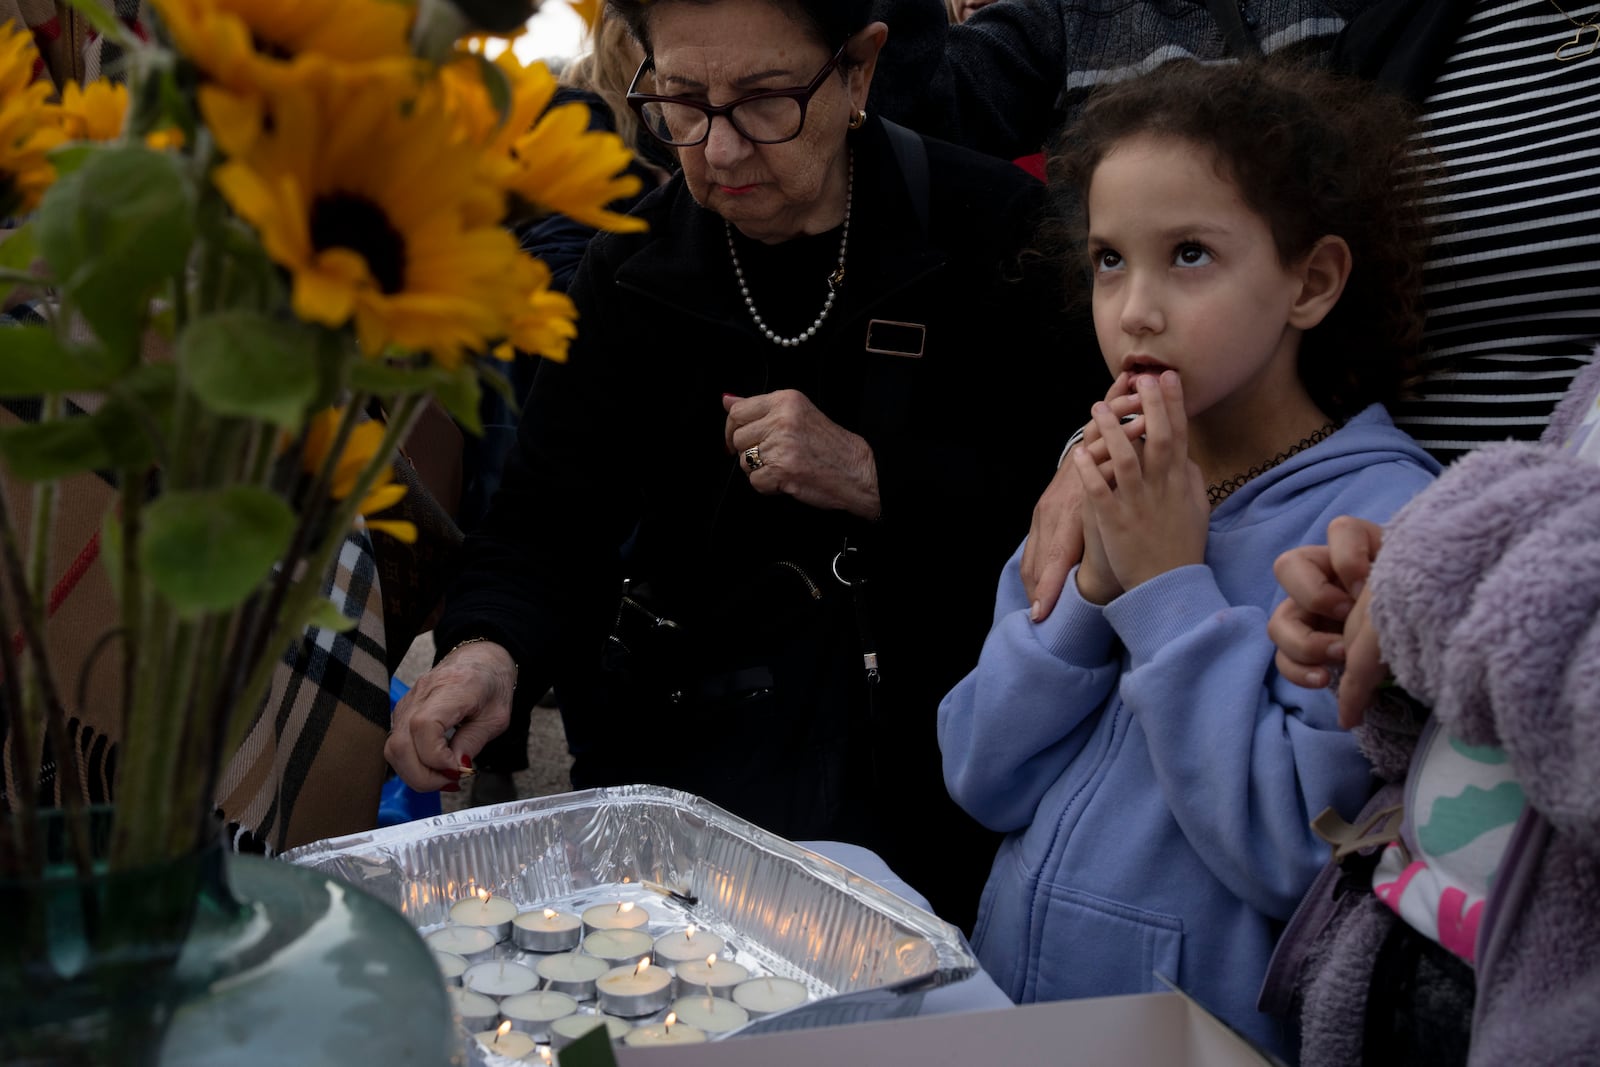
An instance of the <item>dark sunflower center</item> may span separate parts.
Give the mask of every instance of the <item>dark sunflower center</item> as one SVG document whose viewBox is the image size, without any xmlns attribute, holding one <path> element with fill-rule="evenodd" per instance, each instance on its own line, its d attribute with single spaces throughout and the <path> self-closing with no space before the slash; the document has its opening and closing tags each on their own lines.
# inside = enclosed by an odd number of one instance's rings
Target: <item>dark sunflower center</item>
<svg viewBox="0 0 1600 1067">
<path fill-rule="evenodd" d="M 252 34 L 252 41 L 255 51 L 275 59 L 286 62 L 292 60 L 295 54 L 290 48 L 279 43 L 267 40 L 258 35 Z"/>
<path fill-rule="evenodd" d="M 311 209 L 310 234 L 313 247 L 319 252 L 332 248 L 345 248 L 361 256 L 382 291 L 392 295 L 403 289 L 405 274 L 405 246 L 403 236 L 394 229 L 381 209 L 365 197 L 347 193 L 332 193 L 318 198 Z"/>
</svg>

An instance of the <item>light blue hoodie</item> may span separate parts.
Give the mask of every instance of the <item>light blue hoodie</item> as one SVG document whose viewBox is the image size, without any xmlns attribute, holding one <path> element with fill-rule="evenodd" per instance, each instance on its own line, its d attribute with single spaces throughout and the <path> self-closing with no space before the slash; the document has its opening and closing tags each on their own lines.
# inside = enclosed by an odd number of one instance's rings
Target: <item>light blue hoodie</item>
<svg viewBox="0 0 1600 1067">
<path fill-rule="evenodd" d="M 1289 684 L 1275 671 L 1266 620 L 1283 595 L 1271 572 L 1277 555 L 1301 544 L 1325 541 L 1329 520 L 1346 513 L 1382 523 L 1431 480 L 1439 466 L 1373 405 L 1325 440 L 1243 485 L 1212 512 L 1205 563 L 1181 567 L 1148 581 L 1101 608 L 1079 597 L 1073 571 L 1058 607 L 1041 625 L 1031 623 L 1019 575 L 1020 548 L 1002 573 L 994 622 L 977 667 L 942 702 L 938 721 L 946 784 L 956 801 L 983 824 L 1009 834 L 1000 848 L 982 898 L 974 939 L 980 961 L 1014 1001 L 1026 1002 L 1160 990 L 1156 971 L 1172 979 L 1227 1021 L 1281 1055 L 1291 1046 L 1280 1022 L 1256 1011 L 1256 997 L 1276 937 L 1327 856 L 1307 823 L 1328 805 L 1353 818 L 1368 793 L 1368 768 L 1350 735 L 1338 727 L 1335 697 Z"/>
</svg>

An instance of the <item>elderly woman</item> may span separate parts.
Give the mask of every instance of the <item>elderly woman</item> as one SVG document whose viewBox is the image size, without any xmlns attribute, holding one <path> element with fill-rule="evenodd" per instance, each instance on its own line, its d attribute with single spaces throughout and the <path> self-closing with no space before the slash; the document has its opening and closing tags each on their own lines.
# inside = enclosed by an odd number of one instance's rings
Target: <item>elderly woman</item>
<svg viewBox="0 0 1600 1067">
<path fill-rule="evenodd" d="M 660 0 L 614 4 L 646 51 L 629 101 L 650 134 L 676 147 L 683 171 L 638 207 L 649 233 L 600 237 L 572 283 L 582 332 L 567 365 L 541 365 L 500 493 L 474 539 L 436 635 L 444 655 L 398 708 L 387 754 L 413 787 L 446 787 L 506 726 L 513 707 L 557 686 L 579 787 L 637 782 L 686 788 L 788 838 L 838 837 L 874 848 L 956 922 L 970 918 L 992 845 L 944 795 L 934 729 L 938 699 L 974 662 L 988 623 L 993 581 L 1054 467 L 1049 445 L 1104 387 L 1088 335 L 1069 331 L 1057 276 L 1025 256 L 1042 190 L 1015 168 L 880 123 L 862 110 L 887 27 L 867 21 L 868 0 Z"/>
</svg>

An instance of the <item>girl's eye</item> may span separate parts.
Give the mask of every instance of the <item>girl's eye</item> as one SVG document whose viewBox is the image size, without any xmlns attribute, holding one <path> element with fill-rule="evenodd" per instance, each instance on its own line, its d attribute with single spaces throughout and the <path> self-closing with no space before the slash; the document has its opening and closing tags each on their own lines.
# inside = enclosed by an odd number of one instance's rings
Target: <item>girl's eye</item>
<svg viewBox="0 0 1600 1067">
<path fill-rule="evenodd" d="M 1211 254 L 1201 245 L 1194 243 L 1184 243 L 1177 248 L 1174 257 L 1174 262 L 1180 266 L 1191 267 L 1203 266 L 1212 262 Z"/>
<path fill-rule="evenodd" d="M 1095 271 L 1100 273 L 1122 269 L 1123 261 L 1119 253 L 1110 249 L 1101 249 L 1091 252 L 1091 258 Z"/>
</svg>

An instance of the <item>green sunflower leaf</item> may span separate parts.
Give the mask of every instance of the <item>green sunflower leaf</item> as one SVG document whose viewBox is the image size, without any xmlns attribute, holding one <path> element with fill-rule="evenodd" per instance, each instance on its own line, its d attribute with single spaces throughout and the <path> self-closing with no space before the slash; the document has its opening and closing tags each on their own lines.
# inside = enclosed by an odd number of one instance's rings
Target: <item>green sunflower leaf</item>
<svg viewBox="0 0 1600 1067">
<path fill-rule="evenodd" d="M 322 598 L 314 606 L 307 621 L 308 626 L 339 633 L 347 632 L 355 628 L 358 621 L 347 616 L 331 601 Z"/>
<path fill-rule="evenodd" d="M 435 398 L 460 425 L 464 429 L 479 437 L 483 434 L 480 407 L 481 390 L 475 368 L 468 363 L 454 371 L 449 372 L 435 388 Z"/>
<path fill-rule="evenodd" d="M 18 274 L 27 273 L 38 255 L 36 237 L 32 225 L 28 224 L 17 229 L 0 241 L 0 271 Z M 10 294 L 21 282 L 0 278 L 0 300 Z"/>
<path fill-rule="evenodd" d="M 39 246 L 71 308 L 82 315 L 109 350 L 131 362 L 138 357 L 141 329 L 151 296 L 183 271 L 193 239 L 195 191 L 178 158 L 130 145 L 93 152 L 80 169 L 58 180 L 46 193 L 35 220 Z"/>
<path fill-rule="evenodd" d="M 512 101 L 512 89 L 508 78 L 502 68 L 480 53 L 472 53 L 489 100 L 499 116 L 499 122 L 503 125 L 509 114 Z"/>
<path fill-rule="evenodd" d="M 73 351 L 61 342 L 52 329 L 40 326 L 0 328 L 0 397 L 29 397 L 78 390 L 97 389 L 105 383 L 103 377 L 92 370 L 88 360 L 79 360 Z"/>
<path fill-rule="evenodd" d="M 178 338 L 175 353 L 191 388 L 207 408 L 221 415 L 265 420 L 290 431 L 299 426 L 316 396 L 319 383 L 313 336 L 296 324 L 245 311 L 228 311 L 191 321 Z"/>
<path fill-rule="evenodd" d="M 23 425 L 0 432 L 0 453 L 16 477 L 25 481 L 43 481 L 91 471 L 141 466 L 154 460 L 155 449 L 147 420 L 129 403 L 113 400 L 91 415 L 70 416 L 43 423 Z"/>
<path fill-rule="evenodd" d="M 170 601 L 181 616 L 190 617 L 209 611 L 223 611 L 240 603 L 262 584 L 289 546 L 297 519 L 287 504 L 275 495 L 254 487 L 238 486 L 219 491 L 171 492 L 152 502 L 144 512 L 144 529 L 139 548 L 140 564 L 154 586 Z"/>
<path fill-rule="evenodd" d="M 380 361 L 361 359 L 351 363 L 348 372 L 348 384 L 352 391 L 370 393 L 385 397 L 414 395 L 448 386 L 453 380 L 453 374 L 435 365 L 409 366 Z"/>
<path fill-rule="evenodd" d="M 113 502 L 108 508 L 101 525 L 101 551 L 102 567 L 118 603 L 122 602 L 123 588 L 123 576 L 122 557 L 124 537 L 124 524 L 118 511 L 118 503 Z"/>
</svg>

